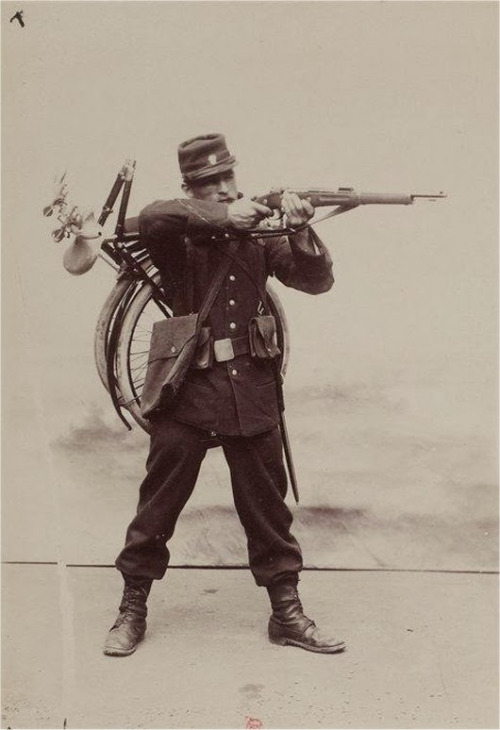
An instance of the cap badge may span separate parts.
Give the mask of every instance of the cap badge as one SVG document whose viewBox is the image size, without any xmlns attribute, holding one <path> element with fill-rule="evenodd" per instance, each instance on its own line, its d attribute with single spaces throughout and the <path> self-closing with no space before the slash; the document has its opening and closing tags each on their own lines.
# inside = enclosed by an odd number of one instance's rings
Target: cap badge
<svg viewBox="0 0 500 730">
<path fill-rule="evenodd" d="M 215 165 L 217 161 L 217 157 L 216 154 L 210 154 L 208 157 L 209 164 L 211 165 Z"/>
</svg>

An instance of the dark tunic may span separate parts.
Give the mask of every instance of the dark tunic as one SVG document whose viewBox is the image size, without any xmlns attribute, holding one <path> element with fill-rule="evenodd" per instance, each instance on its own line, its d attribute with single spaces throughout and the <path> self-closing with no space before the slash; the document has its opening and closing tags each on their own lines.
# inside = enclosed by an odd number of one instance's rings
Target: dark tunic
<svg viewBox="0 0 500 730">
<path fill-rule="evenodd" d="M 153 202 L 142 211 L 139 218 L 140 235 L 161 275 L 163 287 L 173 302 L 174 316 L 198 311 L 229 241 L 215 241 L 214 236 L 228 230 L 227 204 L 189 199 Z M 307 293 L 316 294 L 329 290 L 333 284 L 332 261 L 324 244 L 308 229 L 317 251 L 300 249 L 295 236 L 252 240 L 248 238 L 241 240 L 236 255 L 243 265 L 233 261 L 206 322 L 214 339 L 237 338 L 247 335 L 249 319 L 263 313 L 262 295 L 268 276 L 276 276 L 283 284 Z M 227 362 L 214 362 L 213 367 L 203 370 L 191 369 L 171 415 L 174 419 L 218 434 L 232 436 L 252 436 L 273 429 L 278 424 L 278 406 L 272 366 L 269 361 L 253 359 L 249 354 L 242 354 Z"/>
<path fill-rule="evenodd" d="M 235 505 L 247 537 L 249 564 L 257 584 L 267 586 L 299 573 L 302 568 L 301 549 L 290 531 L 293 517 L 285 502 L 287 485 L 278 420 L 279 414 L 272 366 L 269 361 L 256 361 L 248 354 L 241 354 L 228 362 L 220 362 L 205 370 L 191 369 L 173 410 L 156 416 L 151 422 L 151 442 L 146 476 L 141 485 L 137 512 L 127 531 L 126 544 L 116 561 L 117 568 L 126 574 L 161 579 L 166 571 L 170 556 L 167 544 L 173 534 L 178 517 L 193 491 L 203 459 L 209 446 L 206 431 L 217 433 L 230 470 Z M 227 227 L 227 205 L 190 200 L 152 203 L 140 215 L 140 235 L 161 275 L 163 285 L 177 315 L 198 311 L 229 240 L 219 244 L 212 237 Z M 246 337 L 249 319 L 261 313 L 267 277 L 274 275 L 285 284 L 308 293 L 316 294 L 330 289 L 333 282 L 330 257 L 324 246 L 309 229 L 314 245 L 300 249 L 298 237 L 252 240 L 243 238 L 236 253 L 239 263 L 232 262 L 207 321 L 215 339 Z"/>
</svg>

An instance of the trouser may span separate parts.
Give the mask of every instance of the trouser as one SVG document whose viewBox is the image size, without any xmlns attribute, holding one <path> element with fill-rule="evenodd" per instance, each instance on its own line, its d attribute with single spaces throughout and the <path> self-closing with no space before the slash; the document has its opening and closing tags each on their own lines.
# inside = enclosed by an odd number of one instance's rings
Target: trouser
<svg viewBox="0 0 500 730">
<path fill-rule="evenodd" d="M 302 558 L 299 545 L 290 532 L 292 515 L 284 500 L 287 488 L 280 434 L 278 428 L 252 437 L 219 436 L 230 471 L 235 506 L 247 538 L 249 565 L 257 585 L 268 586 L 298 573 L 302 568 Z M 173 534 L 178 517 L 193 491 L 201 465 L 209 445 L 209 435 L 201 429 L 163 417 L 152 422 L 150 453 L 146 464 L 147 474 L 141 486 L 137 513 L 127 530 L 125 546 L 116 560 L 116 567 L 124 574 L 160 579 L 164 576 L 169 562 L 170 554 L 166 544 Z"/>
</svg>

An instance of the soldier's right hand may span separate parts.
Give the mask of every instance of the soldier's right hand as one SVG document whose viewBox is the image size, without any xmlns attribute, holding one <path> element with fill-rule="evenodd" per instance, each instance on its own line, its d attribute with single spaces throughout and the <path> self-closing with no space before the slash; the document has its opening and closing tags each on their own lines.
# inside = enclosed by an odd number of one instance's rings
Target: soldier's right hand
<svg viewBox="0 0 500 730">
<path fill-rule="evenodd" d="M 256 227 L 261 220 L 265 218 L 273 215 L 273 211 L 268 207 L 251 200 L 240 199 L 233 202 L 228 205 L 228 222 L 231 227 L 241 230 L 247 230 Z"/>
</svg>

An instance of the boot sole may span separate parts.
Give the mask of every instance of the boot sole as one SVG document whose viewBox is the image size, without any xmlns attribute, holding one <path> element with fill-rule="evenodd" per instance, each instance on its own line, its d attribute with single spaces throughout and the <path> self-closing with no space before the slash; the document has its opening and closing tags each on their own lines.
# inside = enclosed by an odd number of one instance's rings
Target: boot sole
<svg viewBox="0 0 500 730">
<path fill-rule="evenodd" d="M 269 638 L 270 642 L 276 645 L 284 646 L 288 645 L 293 646 L 317 653 L 330 654 L 340 653 L 345 650 L 346 646 L 343 642 L 331 647 L 326 647 L 322 648 L 318 647 L 314 647 L 302 642 L 292 639 L 283 637 L 277 638 L 270 637 Z"/>
<path fill-rule="evenodd" d="M 104 648 L 103 651 L 104 655 L 109 656 L 114 656 L 118 657 L 123 656 L 128 656 L 132 654 L 136 651 L 138 644 L 142 641 L 144 637 L 142 637 L 133 648 L 129 650 L 116 649 L 108 648 L 110 649 Z"/>
</svg>

